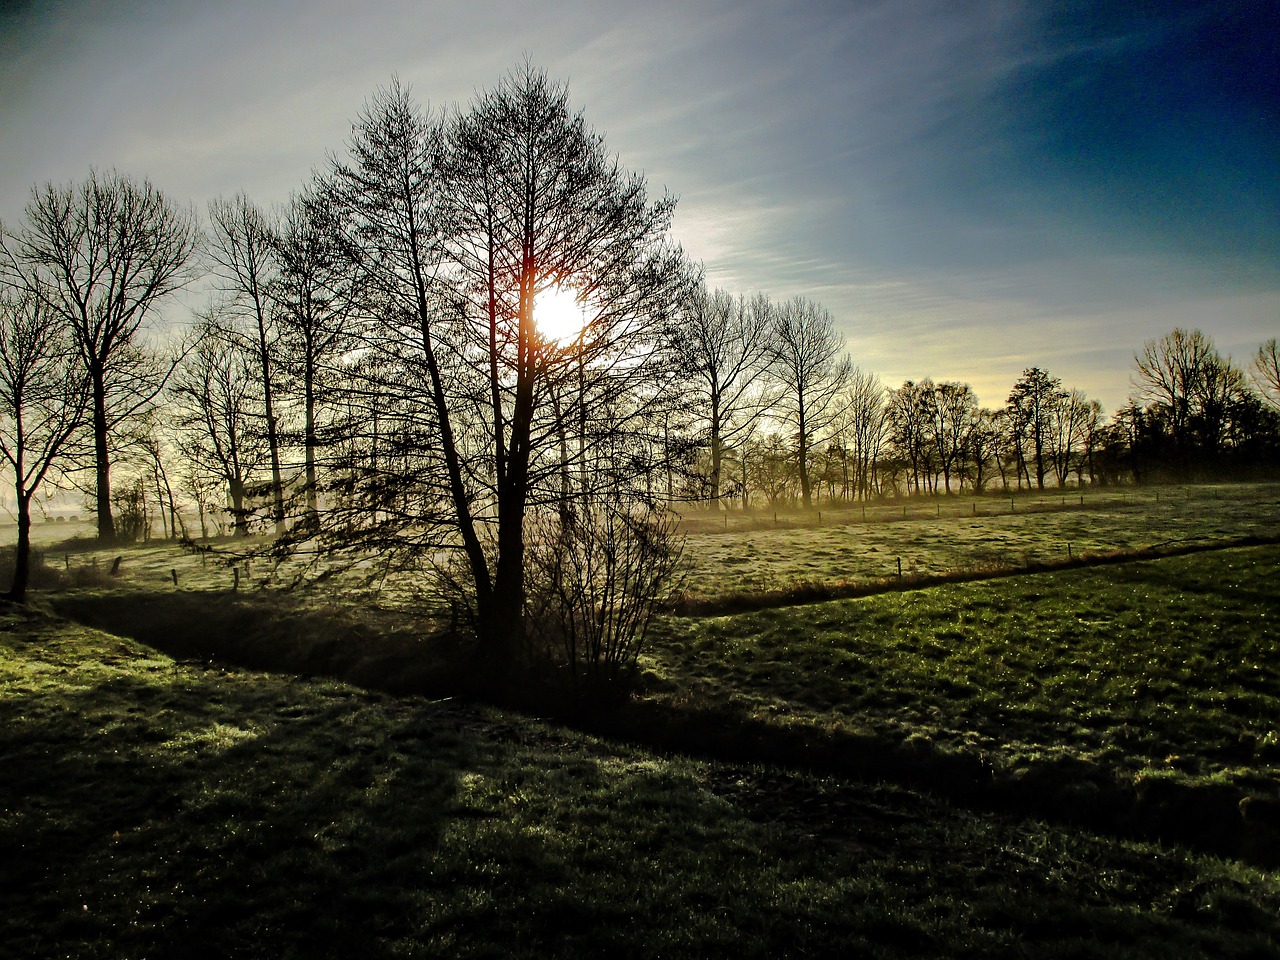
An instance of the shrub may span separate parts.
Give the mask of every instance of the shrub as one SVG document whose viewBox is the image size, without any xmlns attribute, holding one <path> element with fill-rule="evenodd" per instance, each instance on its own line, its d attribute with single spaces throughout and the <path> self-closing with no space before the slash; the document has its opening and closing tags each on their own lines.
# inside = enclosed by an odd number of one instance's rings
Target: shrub
<svg viewBox="0 0 1280 960">
<path fill-rule="evenodd" d="M 675 517 L 655 508 L 612 506 L 588 508 L 579 518 L 540 516 L 533 521 L 526 567 L 526 621 L 533 651 L 564 663 L 575 686 L 598 690 L 621 689 L 634 676 L 637 659 L 645 643 L 653 615 L 677 588 L 684 540 L 677 534 Z"/>
</svg>

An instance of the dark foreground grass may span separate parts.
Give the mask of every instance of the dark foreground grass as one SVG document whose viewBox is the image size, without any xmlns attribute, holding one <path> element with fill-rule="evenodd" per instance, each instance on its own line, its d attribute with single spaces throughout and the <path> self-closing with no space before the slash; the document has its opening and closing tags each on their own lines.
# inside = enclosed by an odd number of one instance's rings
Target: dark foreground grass
<svg viewBox="0 0 1280 960">
<path fill-rule="evenodd" d="M 0 954 L 7 957 L 321 957 L 642 956 L 1271 957 L 1280 949 L 1280 886 L 1275 875 L 1180 849 L 1101 838 L 1080 829 L 962 810 L 912 790 L 766 768 L 662 757 L 495 710 L 372 693 L 345 685 L 175 662 L 140 645 L 43 616 L 8 614 L 0 626 Z"/>
</svg>

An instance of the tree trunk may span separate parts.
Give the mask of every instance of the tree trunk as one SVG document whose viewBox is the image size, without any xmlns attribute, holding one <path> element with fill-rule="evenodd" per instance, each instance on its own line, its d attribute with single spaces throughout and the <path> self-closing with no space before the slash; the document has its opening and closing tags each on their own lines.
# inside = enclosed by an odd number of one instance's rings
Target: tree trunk
<svg viewBox="0 0 1280 960">
<path fill-rule="evenodd" d="M 712 399 L 711 426 L 711 455 L 712 459 L 709 483 L 709 505 L 714 508 L 719 506 L 721 483 L 722 461 L 723 456 L 719 407 L 720 406 L 718 393 L 713 392 Z"/>
<path fill-rule="evenodd" d="M 23 491 L 21 480 L 16 484 L 17 504 L 17 543 L 15 551 L 14 571 L 12 584 L 6 596 L 9 601 L 21 604 L 25 603 L 30 570 L 30 530 L 31 526 L 30 507 L 31 495 Z"/>
<path fill-rule="evenodd" d="M 233 479 L 229 484 L 229 494 L 231 501 L 231 508 L 233 524 L 233 535 L 238 536 L 248 536 L 248 530 L 247 519 L 244 505 L 245 491 L 243 482 Z"/>
<path fill-rule="evenodd" d="M 95 457 L 95 488 L 98 540 L 101 545 L 113 545 L 116 541 L 116 532 L 111 508 L 110 469 L 105 387 L 101 371 L 93 371 L 93 422 Z"/>
<path fill-rule="evenodd" d="M 809 439 L 802 412 L 800 419 L 800 425 L 798 433 L 798 467 L 802 496 L 802 503 L 805 508 L 809 508 L 812 504 L 811 483 L 807 463 L 807 452 L 809 444 Z"/>
<path fill-rule="evenodd" d="M 278 425 L 274 410 L 274 402 L 272 386 L 271 362 L 267 339 L 266 322 L 256 288 L 253 295 L 257 306 L 257 320 L 263 391 L 264 412 L 267 426 L 267 434 L 272 481 L 272 492 L 274 527 L 277 537 L 285 532 L 282 476 L 279 452 Z"/>
<path fill-rule="evenodd" d="M 315 377 L 312 360 L 309 356 L 305 375 L 304 424 L 305 475 L 307 511 L 313 519 L 318 514 L 317 477 L 315 457 L 317 444 L 315 416 Z"/>
</svg>

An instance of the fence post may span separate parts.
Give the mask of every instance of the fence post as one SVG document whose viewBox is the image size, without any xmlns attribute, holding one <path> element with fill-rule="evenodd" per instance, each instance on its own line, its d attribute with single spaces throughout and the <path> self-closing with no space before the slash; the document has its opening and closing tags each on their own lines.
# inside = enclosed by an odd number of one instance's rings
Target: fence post
<svg viewBox="0 0 1280 960">
<path fill-rule="evenodd" d="M 900 556 L 897 559 L 897 576 L 899 580 L 902 578 L 902 562 Z"/>
</svg>

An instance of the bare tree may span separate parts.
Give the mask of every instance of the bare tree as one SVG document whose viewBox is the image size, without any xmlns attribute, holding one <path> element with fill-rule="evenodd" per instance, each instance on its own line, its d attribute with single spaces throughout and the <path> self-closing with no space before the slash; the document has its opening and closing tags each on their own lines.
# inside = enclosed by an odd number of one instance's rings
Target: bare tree
<svg viewBox="0 0 1280 960">
<path fill-rule="evenodd" d="M 1046 432 L 1048 457 L 1051 463 L 1058 487 L 1065 485 L 1074 461 L 1083 448 L 1088 438 L 1091 416 L 1097 416 L 1088 398 L 1078 389 L 1061 392 L 1049 408 L 1048 425 Z"/>
<path fill-rule="evenodd" d="M 1273 408 L 1280 410 L 1280 343 L 1274 337 L 1260 345 L 1252 360 L 1250 367 L 1250 374 L 1259 393 Z"/>
<path fill-rule="evenodd" d="M 932 490 L 936 474 L 935 447 L 933 440 L 933 430 L 937 418 L 935 385 L 931 379 L 926 378 L 918 382 L 906 380 L 901 387 L 889 391 L 887 399 L 887 415 L 892 442 L 909 470 L 905 484 L 917 492 Z"/>
<path fill-rule="evenodd" d="M 341 359 L 354 340 L 349 323 L 353 309 L 352 265 L 341 246 L 332 197 L 322 192 L 295 195 L 286 209 L 274 244 L 280 271 L 272 293 L 282 341 L 280 365 L 300 387 L 302 395 L 302 443 L 304 455 L 304 494 L 307 513 L 313 520 L 317 512 L 317 452 L 321 445 L 322 406 L 327 402 Z M 273 460 L 273 470 L 278 469 L 278 460 Z"/>
<path fill-rule="evenodd" d="M 705 412 L 710 459 L 707 499 L 714 506 L 722 497 L 724 451 L 739 442 L 769 406 L 771 400 L 762 375 L 770 357 L 770 337 L 772 330 L 772 306 L 764 295 L 734 298 L 723 290 L 708 291 L 700 286 L 691 298 L 677 336 L 677 351 L 683 374 L 689 379 L 695 409 Z"/>
<path fill-rule="evenodd" d="M 962 463 L 968 449 L 970 436 L 976 424 L 978 413 L 977 397 L 968 383 L 943 382 L 936 385 L 934 391 L 932 438 L 943 480 L 942 487 L 944 494 L 950 494 L 953 474 L 958 477 L 962 486 L 964 474 Z"/>
<path fill-rule="evenodd" d="M 841 467 L 847 489 L 845 496 L 865 500 L 878 490 L 877 467 L 888 439 L 888 424 L 885 391 L 878 378 L 872 373 L 853 367 L 839 405 L 840 415 L 833 425 L 839 442 L 842 461 Z"/>
<path fill-rule="evenodd" d="M 968 435 L 962 471 L 967 475 L 974 493 L 982 494 L 990 477 L 990 468 L 994 466 L 998 472 L 1002 469 L 999 444 L 1001 412 L 983 408 L 977 411 L 973 425 Z"/>
<path fill-rule="evenodd" d="M 25 602 L 30 569 L 31 502 L 52 469 L 57 469 L 86 420 L 89 399 L 88 380 L 64 327 L 51 312 L 47 298 L 30 289 L 0 295 L 0 451 L 13 474 L 18 526 L 13 580 L 5 599 L 18 603 Z"/>
<path fill-rule="evenodd" d="M 388 543 L 407 543 L 410 535 L 445 536 L 435 543 L 458 548 L 482 648 L 490 654 L 508 654 L 525 641 L 525 521 L 529 510 L 559 502 L 566 447 L 593 510 L 606 509 L 621 487 L 630 497 L 643 494 L 645 437 L 668 396 L 673 366 L 664 350 L 675 307 L 688 285 L 683 257 L 665 241 L 673 202 L 649 203 L 642 178 L 622 171 L 581 117 L 569 111 L 566 89 L 526 65 L 450 121 L 421 113 L 398 83 L 376 95 L 353 128 L 349 162 L 337 164 L 328 179 L 371 306 L 363 347 L 369 351 L 368 370 L 384 372 L 354 389 L 378 408 L 386 434 L 414 441 L 409 472 L 390 478 L 389 497 L 401 505 L 379 534 Z M 555 286 L 571 290 L 584 306 L 584 328 L 569 344 L 540 333 L 534 321 L 535 300 Z M 573 443 L 561 443 L 565 423 L 573 424 Z"/>
<path fill-rule="evenodd" d="M 1219 359 L 1213 341 L 1200 331 L 1175 328 L 1170 334 L 1155 340 L 1147 340 L 1142 351 L 1134 356 L 1136 371 L 1134 382 L 1140 399 L 1160 408 L 1166 420 L 1175 456 L 1184 455 L 1191 443 L 1192 420 L 1195 413 L 1196 399 L 1203 386 L 1207 368 Z"/>
<path fill-rule="evenodd" d="M 794 440 L 795 467 L 800 481 L 802 502 L 805 507 L 812 506 L 812 485 L 809 469 L 809 460 L 814 446 L 839 414 L 838 399 L 851 373 L 852 365 L 848 357 L 841 355 L 843 344 L 835 329 L 834 320 L 828 311 L 813 301 L 797 297 L 778 307 L 774 314 L 769 348 L 771 373 L 780 386 L 780 398 L 774 409 L 775 415 L 791 429 Z"/>
<path fill-rule="evenodd" d="M 1082 449 L 1075 461 L 1078 485 L 1084 486 L 1087 474 L 1089 484 L 1099 482 L 1101 474 L 1098 455 L 1101 447 L 1105 445 L 1107 437 L 1103 407 L 1098 400 L 1089 400 L 1083 416 L 1083 424 L 1081 432 Z"/>
<path fill-rule="evenodd" d="M 156 304 L 191 281 L 199 234 L 194 213 L 177 207 L 145 179 L 139 183 L 121 174 L 92 172 L 82 184 L 34 187 L 25 211 L 25 225 L 15 234 L 1 238 L 5 267 L 19 283 L 40 296 L 48 310 L 69 329 L 90 382 L 95 495 L 99 541 L 115 541 L 111 491 L 112 432 L 152 402 L 162 389 L 171 367 L 150 362 L 140 347 L 141 332 Z"/>
<path fill-rule="evenodd" d="M 1007 400 L 1018 460 L 1025 472 L 1029 464 L 1034 464 L 1037 489 L 1044 490 L 1045 478 L 1050 462 L 1048 455 L 1052 412 L 1062 402 L 1064 395 L 1060 379 L 1051 376 L 1041 368 L 1035 367 L 1024 370 Z M 1030 457 L 1027 456 L 1027 444 L 1030 444 Z"/>
<path fill-rule="evenodd" d="M 251 481 L 268 453 L 260 432 L 254 430 L 252 410 L 260 401 L 257 358 L 246 354 L 241 343 L 228 336 L 224 321 L 213 314 L 206 317 L 198 333 L 195 348 L 187 355 L 171 386 L 177 409 L 176 423 L 181 429 L 180 448 L 194 470 L 220 484 L 232 518 L 234 532 L 241 536 L 248 534 L 249 507 L 246 500 Z"/>
<path fill-rule="evenodd" d="M 271 295 L 279 273 L 279 263 L 276 256 L 278 231 L 266 215 L 243 194 L 237 194 L 229 200 L 218 198 L 209 203 L 211 231 L 208 255 L 226 301 L 219 314 L 244 341 L 254 361 L 270 462 L 272 513 L 276 535 L 283 533 L 285 528 L 284 484 L 282 473 L 275 373 L 278 331 L 271 315 Z M 248 325 L 248 331 L 240 334 L 238 324 Z"/>
</svg>

